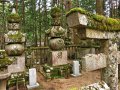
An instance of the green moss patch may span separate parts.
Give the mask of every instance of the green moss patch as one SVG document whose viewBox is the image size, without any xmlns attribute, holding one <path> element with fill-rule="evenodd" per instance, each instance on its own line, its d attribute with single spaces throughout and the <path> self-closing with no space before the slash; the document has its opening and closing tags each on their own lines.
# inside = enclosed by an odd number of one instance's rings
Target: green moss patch
<svg viewBox="0 0 120 90">
<path fill-rule="evenodd" d="M 52 8 L 51 11 L 51 15 L 53 18 L 58 17 L 62 16 L 61 15 L 61 9 L 56 6 Z"/>
<path fill-rule="evenodd" d="M 104 30 L 115 31 L 113 30 L 117 31 L 120 30 L 120 19 L 115 19 L 106 17 L 102 15 L 94 14 L 91 13 L 81 8 L 75 8 L 71 9 L 68 13 L 67 11 L 66 16 L 68 16 L 73 13 L 78 12 L 87 16 L 88 20 L 88 23 L 87 28 L 96 29 L 100 30 Z"/>
<path fill-rule="evenodd" d="M 21 19 L 18 13 L 11 13 L 10 16 L 9 14 L 7 18 L 9 23 L 18 23 L 22 20 Z"/>
</svg>

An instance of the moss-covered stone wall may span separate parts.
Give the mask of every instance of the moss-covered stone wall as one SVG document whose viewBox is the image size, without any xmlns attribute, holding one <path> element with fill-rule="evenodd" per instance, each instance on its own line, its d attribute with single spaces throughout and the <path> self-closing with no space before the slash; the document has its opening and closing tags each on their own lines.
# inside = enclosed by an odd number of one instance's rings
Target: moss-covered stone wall
<svg viewBox="0 0 120 90">
<path fill-rule="evenodd" d="M 71 9 L 68 13 L 67 11 L 66 16 L 68 16 L 73 13 L 78 12 L 87 16 L 88 21 L 87 28 L 95 29 L 99 30 L 97 29 L 102 30 L 116 31 L 120 30 L 120 19 L 115 19 L 106 17 L 102 15 L 94 14 L 87 11 L 81 8 L 75 8 Z"/>
</svg>

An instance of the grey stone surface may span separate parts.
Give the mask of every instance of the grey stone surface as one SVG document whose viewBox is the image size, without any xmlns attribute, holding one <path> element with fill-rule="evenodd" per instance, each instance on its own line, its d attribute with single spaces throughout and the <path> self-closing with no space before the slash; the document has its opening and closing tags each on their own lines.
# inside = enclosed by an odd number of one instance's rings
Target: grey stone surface
<svg viewBox="0 0 120 90">
<path fill-rule="evenodd" d="M 103 81 L 101 82 L 96 83 L 86 86 L 83 87 L 79 90 L 110 90 L 110 86 L 109 88 L 108 85 L 104 82 Z"/>
<path fill-rule="evenodd" d="M 36 85 L 37 81 L 36 68 L 32 68 L 30 69 L 29 70 L 29 85 L 31 86 Z"/>
<path fill-rule="evenodd" d="M 118 56 L 117 52 L 118 54 L 117 48 L 117 44 L 112 42 L 110 39 L 108 42 L 108 47 L 107 60 L 108 58 L 107 63 L 107 67 L 105 68 L 103 73 L 102 74 L 104 78 L 102 79 L 109 85 L 110 89 L 111 90 L 118 90 L 118 57 L 116 56 Z"/>
<path fill-rule="evenodd" d="M 120 51 L 117 52 L 118 64 L 120 64 Z"/>
<path fill-rule="evenodd" d="M 79 61 L 73 61 L 73 72 L 72 76 L 79 76 L 80 74 L 80 66 Z"/>
<path fill-rule="evenodd" d="M 28 89 L 32 89 L 38 87 L 39 85 L 37 82 L 37 77 L 36 68 L 33 68 L 29 69 L 29 85 L 27 85 L 27 87 Z"/>
<path fill-rule="evenodd" d="M 33 90 L 38 87 L 39 87 L 39 84 L 37 82 L 36 84 L 31 86 L 29 85 L 27 85 L 27 89 L 30 90 L 32 90 L 33 88 Z"/>
<path fill-rule="evenodd" d="M 20 24 L 18 23 L 8 23 L 8 28 L 9 30 L 13 30 L 20 29 Z"/>
<path fill-rule="evenodd" d="M 67 51 L 51 51 L 51 64 L 54 66 L 67 64 L 68 63 L 67 58 Z"/>
<path fill-rule="evenodd" d="M 21 56 L 16 56 L 16 59 L 18 59 L 14 62 L 12 62 L 14 63 L 8 66 L 8 70 L 10 73 L 23 72 L 25 69 L 25 55 L 24 54 Z M 12 56 L 12 58 L 13 58 L 13 57 Z"/>
<path fill-rule="evenodd" d="M 106 67 L 106 55 L 105 55 L 101 53 L 102 54 L 89 54 L 85 55 L 82 59 L 82 70 L 85 71 L 91 71 L 99 69 Z"/>
</svg>

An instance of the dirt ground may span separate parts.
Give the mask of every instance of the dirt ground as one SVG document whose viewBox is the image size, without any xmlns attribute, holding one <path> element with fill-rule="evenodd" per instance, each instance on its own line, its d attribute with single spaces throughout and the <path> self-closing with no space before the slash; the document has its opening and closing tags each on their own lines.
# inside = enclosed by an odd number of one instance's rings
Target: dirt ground
<svg viewBox="0 0 120 90">
<path fill-rule="evenodd" d="M 96 71 L 84 73 L 80 76 L 78 77 L 73 77 L 71 76 L 70 78 L 66 79 L 56 79 L 48 81 L 45 80 L 43 76 L 39 73 L 38 74 L 38 82 L 39 82 L 42 89 L 39 90 L 79 90 L 80 87 L 91 84 L 97 82 L 101 81 L 100 80 L 100 70 L 98 70 Z"/>
<path fill-rule="evenodd" d="M 97 82 L 101 81 L 100 80 L 100 70 L 98 70 L 96 71 L 84 73 L 80 76 L 78 77 L 73 77 L 71 76 L 70 78 L 66 79 L 57 79 L 46 81 L 46 80 L 42 74 L 38 73 L 38 74 L 37 78 L 40 85 L 41 86 L 35 89 L 31 89 L 34 90 L 79 90 L 80 88 L 80 87 L 91 84 Z M 19 87 L 19 88 L 18 90 L 22 90 L 27 90 L 27 88 L 23 86 L 24 87 Z M 15 89 L 17 88 L 12 89 L 12 88 L 8 90 L 16 90 L 18 89 Z M 120 90 L 120 88 L 119 86 L 119 90 Z M 120 86 L 120 82 L 119 85 Z"/>
</svg>

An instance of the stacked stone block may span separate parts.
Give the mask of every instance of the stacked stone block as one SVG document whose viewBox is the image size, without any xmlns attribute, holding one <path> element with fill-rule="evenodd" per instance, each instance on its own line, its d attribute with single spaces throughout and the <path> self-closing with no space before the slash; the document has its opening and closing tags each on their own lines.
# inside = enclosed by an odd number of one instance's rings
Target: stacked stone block
<svg viewBox="0 0 120 90">
<path fill-rule="evenodd" d="M 11 58 L 16 58 L 16 60 L 12 65 L 8 66 L 8 71 L 13 73 L 16 72 L 20 72 L 24 71 L 25 63 L 24 48 L 25 38 L 25 34 L 23 34 L 20 30 L 20 23 L 21 19 L 18 13 L 17 14 L 15 8 L 13 8 L 12 12 L 9 16 L 8 14 L 7 20 L 8 18 L 8 32 L 9 33 L 5 34 L 5 48 L 7 55 Z"/>
</svg>

